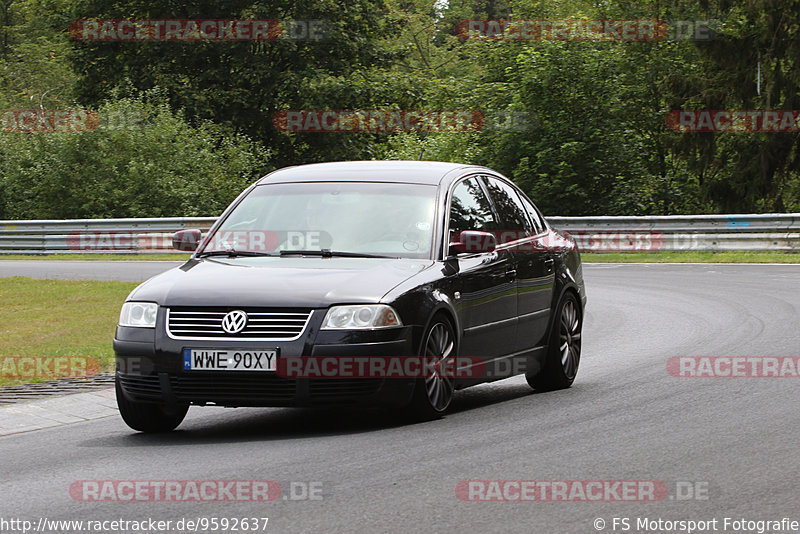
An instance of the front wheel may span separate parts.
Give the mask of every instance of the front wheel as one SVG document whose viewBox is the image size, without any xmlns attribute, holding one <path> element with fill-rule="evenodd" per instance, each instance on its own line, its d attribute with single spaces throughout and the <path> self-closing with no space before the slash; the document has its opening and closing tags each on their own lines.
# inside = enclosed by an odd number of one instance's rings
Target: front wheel
<svg viewBox="0 0 800 534">
<path fill-rule="evenodd" d="M 421 352 L 427 362 L 433 363 L 425 368 L 431 369 L 424 378 L 417 379 L 412 399 L 407 409 L 408 414 L 415 420 L 424 421 L 436 419 L 444 415 L 453 397 L 455 388 L 454 379 L 450 370 L 452 360 L 456 358 L 456 342 L 454 329 L 450 321 L 442 315 L 435 316 L 424 337 Z"/>
<path fill-rule="evenodd" d="M 122 418 L 129 427 L 135 430 L 148 433 L 168 432 L 176 428 L 183 420 L 189 408 L 188 404 L 167 405 L 150 403 L 143 403 L 130 400 L 125 396 L 120 384 L 118 375 L 115 380 L 115 387 L 117 403 Z"/>
<path fill-rule="evenodd" d="M 535 375 L 525 375 L 530 386 L 537 390 L 546 391 L 567 388 L 571 386 L 575 379 L 580 361 L 581 349 L 582 314 L 578 300 L 574 293 L 568 292 L 562 298 L 557 310 L 556 319 L 552 326 L 544 368 Z"/>
</svg>

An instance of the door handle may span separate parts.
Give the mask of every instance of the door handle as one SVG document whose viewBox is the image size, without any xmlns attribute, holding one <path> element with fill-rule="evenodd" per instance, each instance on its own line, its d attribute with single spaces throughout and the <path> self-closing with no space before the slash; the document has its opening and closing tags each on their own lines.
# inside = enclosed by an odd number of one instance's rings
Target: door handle
<svg viewBox="0 0 800 534">
<path fill-rule="evenodd" d="M 517 271 L 513 269 L 511 270 L 509 270 L 505 273 L 507 277 L 511 280 L 515 279 L 516 277 Z"/>
<path fill-rule="evenodd" d="M 552 271 L 554 266 L 554 259 L 550 258 L 549 258 L 545 260 L 544 263 L 548 272 Z"/>
</svg>

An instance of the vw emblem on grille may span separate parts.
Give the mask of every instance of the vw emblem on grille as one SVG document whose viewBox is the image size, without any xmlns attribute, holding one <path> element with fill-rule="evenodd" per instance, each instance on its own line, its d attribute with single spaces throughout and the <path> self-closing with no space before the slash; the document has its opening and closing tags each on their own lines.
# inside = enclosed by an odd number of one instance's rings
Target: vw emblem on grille
<svg viewBox="0 0 800 534">
<path fill-rule="evenodd" d="M 247 324 L 248 316 L 243 310 L 234 310 L 225 315 L 222 320 L 222 328 L 226 333 L 233 334 L 241 332 Z"/>
</svg>

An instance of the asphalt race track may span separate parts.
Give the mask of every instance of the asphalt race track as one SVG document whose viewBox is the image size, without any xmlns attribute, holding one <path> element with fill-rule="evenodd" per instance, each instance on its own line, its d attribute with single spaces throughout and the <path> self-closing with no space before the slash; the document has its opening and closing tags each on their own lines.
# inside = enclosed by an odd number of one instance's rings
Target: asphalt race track
<svg viewBox="0 0 800 534">
<path fill-rule="evenodd" d="M 267 532 L 519 532 L 523 533 L 676 532 L 680 529 L 637 529 L 637 519 L 716 521 L 716 532 L 749 532 L 723 520 L 800 520 L 798 477 L 800 470 L 800 381 L 796 378 L 680 378 L 667 373 L 667 359 L 678 356 L 800 356 L 800 265 L 585 265 L 588 300 L 581 369 L 571 390 L 534 394 L 521 377 L 459 392 L 446 419 L 407 426 L 382 413 L 288 409 L 254 409 L 192 408 L 178 431 L 164 436 L 132 433 L 117 416 L 0 438 L 0 517 L 25 519 L 144 520 L 269 517 Z M 286 496 L 271 502 L 80 502 L 70 496 L 70 485 L 81 480 L 257 480 L 278 481 Z M 608 481 L 656 481 L 670 493 L 659 500 L 640 502 L 465 502 L 456 497 L 456 485 L 467 480 Z M 116 262 L 87 262 L 76 268 L 125 279 L 143 279 L 165 267 L 161 263 L 125 267 Z M 321 490 L 321 500 L 290 499 L 290 488 L 300 491 L 308 481 Z M 8 262 L 1 262 L 0 277 L 14 274 Z M 24 273 L 35 277 L 43 268 L 30 265 Z M 56 273 L 60 262 L 48 261 L 46 268 Z"/>
</svg>

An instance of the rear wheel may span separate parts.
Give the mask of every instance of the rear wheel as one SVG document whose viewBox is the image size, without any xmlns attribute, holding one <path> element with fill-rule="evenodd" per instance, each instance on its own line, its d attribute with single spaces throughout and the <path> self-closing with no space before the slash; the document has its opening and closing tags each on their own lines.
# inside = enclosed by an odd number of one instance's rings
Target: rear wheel
<svg viewBox="0 0 800 534">
<path fill-rule="evenodd" d="M 189 408 L 189 404 L 164 405 L 166 404 L 145 403 L 133 401 L 126 397 L 120 385 L 119 377 L 116 377 L 115 382 L 116 397 L 120 414 L 127 425 L 134 430 L 150 433 L 167 432 L 176 428 L 183 420 Z"/>
<path fill-rule="evenodd" d="M 452 362 L 456 356 L 456 343 L 454 330 L 450 321 L 442 315 L 436 315 L 423 338 L 421 354 L 429 362 L 434 364 L 425 367 L 431 371 L 425 377 L 416 380 L 412 400 L 407 409 L 408 414 L 415 420 L 423 421 L 439 418 L 445 413 L 453 397 L 455 388 L 454 379 L 451 372 Z"/>
<path fill-rule="evenodd" d="M 570 387 L 576 376 L 580 362 L 581 348 L 582 314 L 578 300 L 574 293 L 568 292 L 562 298 L 557 310 L 556 321 L 552 326 L 544 368 L 536 375 L 525 375 L 529 385 L 535 389 L 543 391 L 561 389 Z"/>
</svg>

